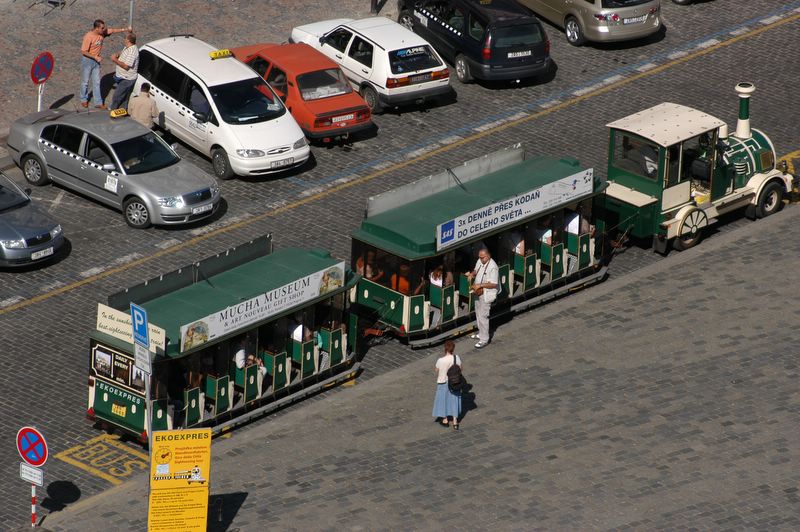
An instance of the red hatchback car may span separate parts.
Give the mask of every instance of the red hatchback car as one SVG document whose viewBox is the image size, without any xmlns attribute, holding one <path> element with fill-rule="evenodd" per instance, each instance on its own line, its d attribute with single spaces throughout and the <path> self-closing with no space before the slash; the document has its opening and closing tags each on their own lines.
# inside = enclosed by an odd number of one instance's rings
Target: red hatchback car
<svg viewBox="0 0 800 532">
<path fill-rule="evenodd" d="M 371 112 L 363 98 L 353 90 L 344 74 L 336 63 L 306 44 L 300 43 L 274 44 L 266 43 L 230 49 L 236 58 L 248 65 L 264 78 L 285 103 L 294 118 L 309 139 L 327 142 L 336 139 L 345 138 L 354 133 L 372 127 Z"/>
</svg>

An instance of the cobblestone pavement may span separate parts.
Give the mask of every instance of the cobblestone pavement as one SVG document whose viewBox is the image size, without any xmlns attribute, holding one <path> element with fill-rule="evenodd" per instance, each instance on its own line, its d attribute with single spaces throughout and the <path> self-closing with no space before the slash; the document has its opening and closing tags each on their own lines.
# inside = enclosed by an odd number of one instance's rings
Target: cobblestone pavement
<svg viewBox="0 0 800 532">
<path fill-rule="evenodd" d="M 316 164 L 302 173 L 270 180 L 238 180 L 221 184 L 228 204 L 223 217 L 209 224 L 181 229 L 128 230 L 119 214 L 57 187 L 36 188 L 33 193 L 63 224 L 73 247 L 66 258 L 44 269 L 0 273 L 0 332 L 6 341 L 0 355 L 6 384 L 0 403 L 0 440 L 10 441 L 22 423 L 42 426 L 55 453 L 96 437 L 99 433 L 84 422 L 87 334 L 93 327 L 96 303 L 116 291 L 267 232 L 274 232 L 278 246 L 324 243 L 339 257 L 349 257 L 348 234 L 359 222 L 366 197 L 520 140 L 535 152 L 575 155 L 604 174 L 606 122 L 667 99 L 701 108 L 734 125 L 737 103 L 732 88 L 738 81 L 751 80 L 759 86 L 752 103 L 753 124 L 769 132 L 780 155 L 798 148 L 796 130 L 800 111 L 792 88 L 799 70 L 795 61 L 797 21 L 772 27 L 800 4 L 765 0 L 728 0 L 700 3 L 687 9 L 664 2 L 668 32 L 654 42 L 576 49 L 568 46 L 560 32 L 548 26 L 559 71 L 548 84 L 516 87 L 456 84 L 458 103 L 376 117 L 380 133 L 345 148 L 314 148 Z M 46 91 L 47 106 L 74 92 L 75 47 L 86 26 L 98 15 L 115 26 L 127 18 L 126 10 L 104 2 L 82 1 L 44 15 L 43 5 L 27 9 L 29 2 L 0 2 L 0 43 L 9 59 L 0 64 L 0 130 L 36 101 L 27 76 L 33 55 L 40 49 L 53 49 L 59 66 Z M 281 40 L 296 23 L 351 14 L 362 17 L 367 12 L 367 1 L 321 2 L 137 2 L 137 28 L 142 43 L 175 31 L 188 31 L 219 45 L 235 45 L 264 40 Z M 17 480 L 17 456 L 7 451 L 0 460 L 0 473 L 11 480 L 0 488 L 0 523 L 18 523 L 28 512 L 25 484 Z M 414 367 L 415 361 L 431 356 L 429 351 L 412 351 L 393 343 L 370 350 L 360 383 L 397 368 Z M 54 459 L 47 466 L 47 481 L 74 484 L 83 499 L 109 488 L 109 482 Z M 234 434 L 231 443 L 250 446 L 250 430 L 339 401 L 361 385 L 322 395 Z M 612 280 L 660 260 L 649 251 L 632 246 L 614 260 Z M 754 232 L 749 221 L 736 218 L 702 245 L 703 250 L 736 228 Z M 550 309 L 546 307 L 516 319 L 514 325 L 534 327 Z M 203 24 L 177 23 L 181 9 L 195 13 L 202 4 Z M 208 168 L 205 160 L 181 147 L 181 152 Z M 107 42 L 106 54 L 118 47 L 118 35 Z M 361 416 L 365 431 L 374 424 Z M 230 38 L 223 28 L 238 28 Z M 18 170 L 11 176 L 23 183 Z M 600 312 L 601 301 L 591 307 Z"/>
<path fill-rule="evenodd" d="M 615 530 L 638 529 L 800 529 L 798 395 L 795 327 L 800 313 L 800 302 L 784 296 L 800 250 L 800 209 L 790 209 L 768 220 L 719 236 L 714 241 L 548 306 L 536 314 L 500 327 L 491 346 L 477 353 L 465 339 L 457 344 L 471 385 L 469 408 L 459 432 L 435 426 L 430 417 L 434 355 L 248 430 L 213 445 L 211 530 L 308 529 L 518 529 Z M 44 525 L 51 530 L 142 530 L 146 523 L 147 477 L 140 474 L 134 481 L 47 518 Z"/>
</svg>

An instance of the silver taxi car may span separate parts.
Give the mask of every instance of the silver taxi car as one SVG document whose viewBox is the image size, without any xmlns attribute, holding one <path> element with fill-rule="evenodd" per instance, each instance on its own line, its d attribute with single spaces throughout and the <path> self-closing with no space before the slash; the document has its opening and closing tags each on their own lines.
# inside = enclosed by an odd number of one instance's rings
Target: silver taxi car
<svg viewBox="0 0 800 532">
<path fill-rule="evenodd" d="M 15 121 L 10 129 L 7 143 L 15 163 L 22 168 L 26 181 L 39 187 L 52 181 L 122 211 L 127 224 L 134 228 L 146 228 L 152 224 L 163 225 L 180 224 L 202 219 L 212 215 L 221 200 L 217 182 L 213 177 L 177 155 L 168 144 L 152 131 L 133 120 L 125 112 L 89 111 L 80 112 L 53 109 L 27 115 Z"/>
</svg>

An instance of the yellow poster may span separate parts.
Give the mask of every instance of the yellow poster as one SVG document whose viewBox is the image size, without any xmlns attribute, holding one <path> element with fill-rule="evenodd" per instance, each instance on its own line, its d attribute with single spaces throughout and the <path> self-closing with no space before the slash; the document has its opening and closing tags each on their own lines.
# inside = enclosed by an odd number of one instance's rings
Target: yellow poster
<svg viewBox="0 0 800 532">
<path fill-rule="evenodd" d="M 211 429 L 194 429 L 190 430 L 154 431 L 152 440 L 148 528 L 149 532 L 206 531 L 211 453 Z"/>
</svg>

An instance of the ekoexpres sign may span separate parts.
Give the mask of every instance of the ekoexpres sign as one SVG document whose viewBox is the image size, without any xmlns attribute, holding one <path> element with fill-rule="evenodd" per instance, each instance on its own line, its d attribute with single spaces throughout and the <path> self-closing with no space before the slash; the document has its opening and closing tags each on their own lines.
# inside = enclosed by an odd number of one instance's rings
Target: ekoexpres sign
<svg viewBox="0 0 800 532">
<path fill-rule="evenodd" d="M 590 168 L 504 200 L 480 208 L 438 225 L 436 231 L 436 245 L 437 251 L 453 246 L 487 232 L 509 225 L 515 224 L 522 220 L 557 206 L 567 204 L 593 191 L 593 169 Z"/>
<path fill-rule="evenodd" d="M 341 288 L 345 280 L 345 270 L 344 261 L 249 299 L 228 307 L 181 327 L 181 351 L 186 351 L 202 344 L 240 329 L 248 327 L 257 322 L 275 315 L 323 295 Z"/>
</svg>

